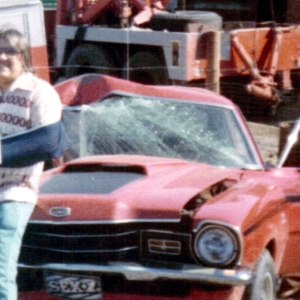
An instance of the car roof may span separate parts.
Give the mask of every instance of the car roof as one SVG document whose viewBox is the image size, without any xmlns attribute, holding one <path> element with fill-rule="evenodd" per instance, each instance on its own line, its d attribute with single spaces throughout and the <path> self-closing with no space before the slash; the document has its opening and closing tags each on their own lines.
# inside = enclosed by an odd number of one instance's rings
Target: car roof
<svg viewBox="0 0 300 300">
<path fill-rule="evenodd" d="M 178 86 L 153 86 L 145 85 L 105 75 L 95 74 L 86 74 L 72 78 L 55 85 L 55 88 L 60 96 L 63 105 L 72 106 L 87 104 L 100 101 L 112 94 L 135 95 L 142 95 L 150 97 L 156 97 L 194 101 L 231 107 L 235 107 L 235 104 L 225 97 L 218 94 L 202 88 Z"/>
</svg>

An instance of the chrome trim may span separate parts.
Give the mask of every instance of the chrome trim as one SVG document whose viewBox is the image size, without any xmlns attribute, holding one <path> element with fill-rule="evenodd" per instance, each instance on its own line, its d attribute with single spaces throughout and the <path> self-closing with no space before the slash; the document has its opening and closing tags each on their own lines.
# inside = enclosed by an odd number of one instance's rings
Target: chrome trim
<svg viewBox="0 0 300 300">
<path fill-rule="evenodd" d="M 138 231 L 136 230 L 132 230 L 130 231 L 126 231 L 118 233 L 112 233 L 104 234 L 106 233 L 100 234 L 77 234 L 79 235 L 73 234 L 69 234 L 71 235 L 66 234 L 42 232 L 35 232 L 34 234 L 37 236 L 53 237 L 64 238 L 96 238 L 119 237 L 125 237 L 129 235 L 138 234 Z"/>
<path fill-rule="evenodd" d="M 243 286 L 251 283 L 253 278 L 253 273 L 245 268 L 233 269 L 228 269 L 206 268 L 190 264 L 175 264 L 172 269 L 169 264 L 167 268 L 162 265 L 160 268 L 156 267 L 147 267 L 137 263 L 109 262 L 105 265 L 83 264 L 65 264 L 53 263 L 37 265 L 31 265 L 19 264 L 19 268 L 46 270 L 56 271 L 60 272 L 65 271 L 71 272 L 74 274 L 77 272 L 98 272 L 104 274 L 111 274 L 123 275 L 128 281 L 154 281 L 159 279 L 184 280 L 201 283 L 210 283 L 222 285 L 237 286 Z"/>
<path fill-rule="evenodd" d="M 92 220 L 88 221 L 86 220 L 82 221 L 74 220 L 67 221 L 39 220 L 31 220 L 28 222 L 29 224 L 54 225 L 91 225 L 96 224 L 94 225 L 101 224 L 120 224 L 141 223 L 180 223 L 180 218 L 176 219 L 133 219 L 113 220 L 112 221 L 106 220 Z"/>
<path fill-rule="evenodd" d="M 243 132 L 243 136 L 248 138 L 250 132 L 250 134 L 254 142 L 251 141 L 251 143 L 248 139 L 244 142 L 248 145 L 250 151 L 254 156 L 254 161 L 255 159 L 257 165 L 253 165 L 250 169 L 250 165 L 247 169 L 252 170 L 261 170 L 261 171 L 265 170 L 263 163 L 263 160 L 260 152 L 255 143 L 254 135 L 253 134 L 249 125 L 248 125 L 246 119 L 244 123 L 242 123 L 240 122 L 241 118 L 238 116 L 236 111 L 234 111 L 234 113 L 236 120 L 239 125 L 239 127 L 242 131 Z M 246 122 L 246 126 L 245 124 Z"/>
<path fill-rule="evenodd" d="M 36 249 L 44 251 L 50 251 L 58 253 L 68 253 L 72 254 L 77 253 L 87 254 L 96 253 L 100 254 L 103 253 L 121 253 L 130 251 L 138 249 L 138 247 L 136 246 L 127 247 L 116 249 L 108 249 L 110 250 L 105 249 L 79 250 L 66 250 L 54 248 L 47 247 L 43 247 L 28 245 L 24 244 L 21 246 L 25 249 Z"/>
</svg>

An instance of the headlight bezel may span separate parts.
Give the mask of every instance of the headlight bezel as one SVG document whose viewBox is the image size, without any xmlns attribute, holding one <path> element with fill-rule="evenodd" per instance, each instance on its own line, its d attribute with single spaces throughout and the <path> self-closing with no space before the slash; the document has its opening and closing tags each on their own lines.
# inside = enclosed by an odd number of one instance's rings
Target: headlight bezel
<svg viewBox="0 0 300 300">
<path fill-rule="evenodd" d="M 242 238 L 240 232 L 237 228 L 226 223 L 215 221 L 205 221 L 200 223 L 194 234 L 193 245 L 193 251 L 196 261 L 204 266 L 224 268 L 227 267 L 232 267 L 239 264 L 243 250 Z M 230 240 L 232 240 L 232 254 L 229 258 L 224 261 L 212 260 L 211 261 L 205 258 L 205 255 L 200 251 L 199 246 L 199 241 L 202 236 L 210 230 L 212 231 L 215 230 L 225 233 Z"/>
</svg>

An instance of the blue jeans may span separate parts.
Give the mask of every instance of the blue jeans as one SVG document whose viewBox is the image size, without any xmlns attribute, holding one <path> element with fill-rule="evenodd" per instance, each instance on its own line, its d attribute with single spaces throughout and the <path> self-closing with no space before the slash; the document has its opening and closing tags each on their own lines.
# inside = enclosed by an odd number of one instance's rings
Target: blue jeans
<svg viewBox="0 0 300 300">
<path fill-rule="evenodd" d="M 34 205 L 26 202 L 4 201 L 0 203 L 0 300 L 17 300 L 17 286 L 16 282 L 17 272 L 17 264 L 21 246 L 22 238 L 24 234 L 26 227 L 28 221 L 34 208 Z"/>
</svg>

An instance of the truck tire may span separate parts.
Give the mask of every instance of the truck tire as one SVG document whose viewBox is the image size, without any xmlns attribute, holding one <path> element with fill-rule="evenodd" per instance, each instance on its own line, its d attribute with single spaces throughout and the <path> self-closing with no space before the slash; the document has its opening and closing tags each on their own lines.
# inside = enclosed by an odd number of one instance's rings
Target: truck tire
<svg viewBox="0 0 300 300">
<path fill-rule="evenodd" d="M 122 72 L 122 78 L 127 79 L 140 83 L 152 85 L 165 85 L 169 82 L 168 78 L 168 74 L 165 67 L 155 55 L 149 52 L 138 52 L 131 57 L 127 62 Z"/>
<path fill-rule="evenodd" d="M 265 250 L 261 255 L 257 263 L 254 271 L 255 275 L 254 279 L 251 285 L 247 287 L 246 291 L 245 300 L 276 300 L 276 295 L 277 287 L 276 285 L 277 281 L 277 277 L 273 261 L 269 251 Z"/>
<path fill-rule="evenodd" d="M 91 44 L 83 44 L 76 47 L 71 54 L 68 60 L 65 74 L 66 78 L 69 78 L 87 73 L 94 73 L 110 75 L 115 75 L 114 68 L 114 63 L 112 58 L 106 50 L 101 47 Z"/>
<path fill-rule="evenodd" d="M 190 27 L 193 28 L 191 31 L 200 31 L 203 25 L 209 26 L 212 30 L 220 30 L 222 27 L 222 17 L 215 13 L 210 11 L 192 11 L 184 10 L 182 11 L 176 11 L 172 12 L 162 11 L 154 14 L 150 22 L 150 27 L 155 30 L 166 30 L 178 32 L 190 31 L 190 30 L 186 28 Z"/>
</svg>

